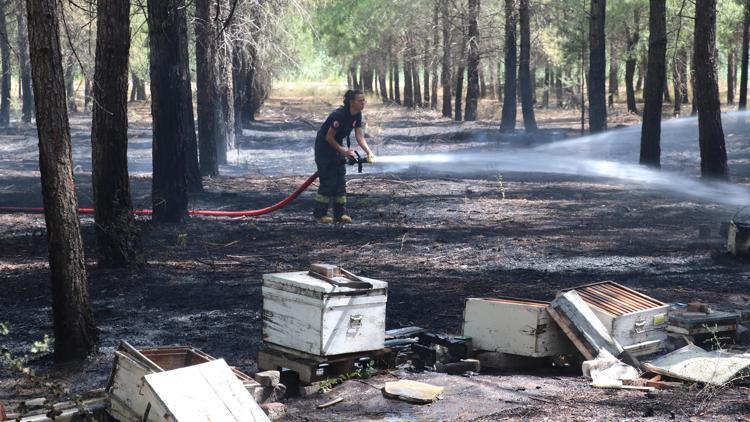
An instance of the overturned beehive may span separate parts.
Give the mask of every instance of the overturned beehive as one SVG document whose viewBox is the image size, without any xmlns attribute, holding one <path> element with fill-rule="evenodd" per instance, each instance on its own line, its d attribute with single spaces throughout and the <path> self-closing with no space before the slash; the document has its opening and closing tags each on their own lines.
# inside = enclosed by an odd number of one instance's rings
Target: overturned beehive
<svg viewBox="0 0 750 422">
<path fill-rule="evenodd" d="M 564 291 L 575 290 L 609 331 L 610 335 L 626 350 L 635 355 L 641 355 L 653 353 L 663 348 L 665 340 L 667 336 L 666 329 L 668 318 L 669 305 L 639 292 L 611 281 L 605 281 L 564 290 Z"/>
<path fill-rule="evenodd" d="M 539 357 L 563 355 L 574 351 L 573 346 L 562 331 L 546 312 L 549 302 L 503 297 L 497 298 L 467 298 L 465 306 L 463 328 L 463 335 L 472 339 L 473 347 L 477 350 L 491 351 L 531 357 Z"/>
</svg>

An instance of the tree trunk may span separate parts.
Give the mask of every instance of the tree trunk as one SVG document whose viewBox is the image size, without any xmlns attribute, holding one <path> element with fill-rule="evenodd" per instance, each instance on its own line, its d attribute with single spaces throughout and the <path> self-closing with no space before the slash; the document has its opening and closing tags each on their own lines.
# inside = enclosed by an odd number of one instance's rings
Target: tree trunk
<svg viewBox="0 0 750 422">
<path fill-rule="evenodd" d="M 401 105 L 400 90 L 400 85 L 399 78 L 400 80 L 399 71 L 398 55 L 393 55 L 393 63 L 392 68 L 394 85 L 394 89 L 395 103 Z"/>
<path fill-rule="evenodd" d="M 519 79 L 521 90 L 522 111 L 525 130 L 528 132 L 534 132 L 538 129 L 535 121 L 532 85 L 530 70 L 530 46 L 531 40 L 530 29 L 529 0 L 519 0 L 520 45 L 519 64 Z"/>
<path fill-rule="evenodd" d="M 647 63 L 645 54 L 638 62 L 638 76 L 635 89 L 637 91 L 642 91 L 644 78 L 646 73 Z"/>
<path fill-rule="evenodd" d="M 619 98 L 619 77 L 618 79 L 619 64 L 618 57 L 614 42 L 610 42 L 610 56 L 609 83 L 609 89 L 608 106 L 611 110 L 614 106 L 614 101 Z"/>
<path fill-rule="evenodd" d="M 457 121 L 462 121 L 462 103 L 463 95 L 464 75 L 466 71 L 466 55 L 467 37 L 465 17 L 462 13 L 459 18 L 459 22 L 461 22 L 461 27 L 460 50 L 458 58 L 458 68 L 456 74 L 455 87 L 454 120 Z"/>
<path fill-rule="evenodd" d="M 638 9 L 634 13 L 634 28 L 632 32 L 626 24 L 625 28 L 627 43 L 627 54 L 625 70 L 626 98 L 628 112 L 633 113 L 638 113 L 635 96 L 635 87 L 633 81 L 637 64 L 636 48 L 640 37 L 639 29 L 640 23 L 640 13 Z"/>
<path fill-rule="evenodd" d="M 411 60 L 409 56 L 410 52 L 408 48 L 404 52 L 403 64 L 404 72 L 404 81 L 403 104 L 405 107 L 412 108 L 414 107 L 413 92 L 413 88 L 412 84 L 413 80 L 411 72 Z"/>
<path fill-rule="evenodd" d="M 682 100 L 680 74 L 680 68 L 679 70 L 681 60 L 676 52 L 672 65 L 673 89 L 675 94 L 674 103 L 674 109 L 673 114 L 675 117 L 679 117 L 681 110 Z"/>
<path fill-rule="evenodd" d="M 695 95 L 698 110 L 699 140 L 701 156 L 701 173 L 703 177 L 724 179 L 728 178 L 727 160 L 724 135 L 722 126 L 715 52 L 716 30 L 716 0 L 698 0 L 696 4 L 695 23 L 695 29 L 694 33 L 703 35 L 694 37 L 694 58 L 696 78 L 695 84 L 696 88 Z"/>
<path fill-rule="evenodd" d="M 219 125 L 221 121 L 220 106 L 218 101 L 219 97 L 217 57 L 217 36 L 213 19 L 215 14 L 212 0 L 195 0 L 195 46 L 197 89 L 197 108 L 199 155 L 199 167 L 201 176 L 218 176 L 218 159 Z"/>
<path fill-rule="evenodd" d="M 351 83 L 350 88 L 357 89 L 361 89 L 360 83 L 357 79 L 357 65 L 355 61 L 351 61 L 349 65 L 349 67 L 348 74 L 351 81 Z"/>
<path fill-rule="evenodd" d="M 668 103 L 672 103 L 671 95 L 669 90 L 669 86 L 668 81 L 666 70 L 665 71 L 665 80 L 663 86 L 663 92 L 664 102 Z"/>
<path fill-rule="evenodd" d="M 217 157 L 220 164 L 227 164 L 227 155 L 229 149 L 234 149 L 236 145 L 235 120 L 234 107 L 234 90 L 232 74 L 233 74 L 233 53 L 229 45 L 225 43 L 223 48 L 219 50 L 219 69 L 220 79 L 219 83 L 221 114 L 223 119 L 220 123 L 220 138 L 217 146 L 218 152 Z M 223 16 L 221 22 L 226 20 L 229 16 Z"/>
<path fill-rule="evenodd" d="M 451 91 L 451 58 L 450 54 L 451 36 L 449 16 L 449 0 L 441 0 L 442 36 L 442 59 L 441 63 L 442 67 L 441 72 L 442 100 L 442 116 L 449 118 L 452 116 L 451 107 L 452 98 Z"/>
<path fill-rule="evenodd" d="M 695 56 L 693 55 L 691 62 L 690 76 L 691 90 L 693 94 L 691 105 L 691 115 L 696 115 L 698 111 L 697 107 L 696 94 L 696 71 Z M 694 55 L 694 49 L 693 52 Z"/>
<path fill-rule="evenodd" d="M 680 92 L 681 98 L 681 102 L 684 104 L 689 102 L 688 91 L 688 53 L 685 47 L 683 46 L 678 49 L 678 54 L 680 58 L 679 63 Z"/>
<path fill-rule="evenodd" d="M 743 30 L 742 43 L 741 58 L 740 77 L 739 100 L 738 109 L 741 110 L 745 110 L 747 102 L 748 67 L 748 54 L 750 39 L 750 0 L 745 0 L 744 5 L 744 11 Z"/>
<path fill-rule="evenodd" d="M 423 107 L 420 85 L 419 74 L 419 69 L 417 60 L 413 55 L 410 61 L 410 65 L 413 81 L 413 99 L 416 107 Z M 412 48 L 412 53 L 416 53 L 416 50 Z M 415 45 L 412 42 L 412 47 Z"/>
<path fill-rule="evenodd" d="M 555 84 L 555 95 L 557 100 L 557 104 L 558 108 L 563 108 L 563 90 L 562 75 L 561 77 L 562 70 L 558 67 L 556 71 Z"/>
<path fill-rule="evenodd" d="M 589 72 L 588 77 L 589 123 L 590 133 L 597 133 L 606 130 L 607 124 L 606 92 L 605 88 L 606 76 L 606 53 L 605 30 L 606 0 L 591 0 L 590 7 L 589 30 Z"/>
<path fill-rule="evenodd" d="M 389 102 L 387 84 L 386 78 L 387 74 L 387 65 L 385 56 L 380 56 L 378 63 L 378 75 L 379 89 L 382 103 L 387 105 Z"/>
<path fill-rule="evenodd" d="M 646 79 L 643 119 L 641 135 L 640 164 L 655 167 L 660 167 L 660 141 L 662 104 L 666 74 L 666 48 L 667 44 L 666 25 L 666 0 L 650 0 L 648 65 Z"/>
<path fill-rule="evenodd" d="M 479 92 L 479 68 L 480 64 L 478 19 L 480 6 L 480 0 L 469 0 L 468 5 L 468 34 L 467 45 L 468 43 L 467 62 L 467 74 L 468 76 L 464 120 L 469 121 L 475 121 L 477 118 L 477 112 Z"/>
<path fill-rule="evenodd" d="M 11 86 L 10 46 L 8 42 L 9 39 L 6 21 L 8 3 L 4 2 L 0 2 L 0 54 L 2 62 L 1 72 L 2 76 L 0 86 L 0 127 L 5 127 L 9 126 L 10 114 Z"/>
<path fill-rule="evenodd" d="M 544 81 L 543 79 L 544 89 L 542 101 L 542 107 L 546 109 L 549 107 L 550 88 L 551 78 L 551 72 L 549 62 L 545 62 L 544 71 Z"/>
<path fill-rule="evenodd" d="M 25 2 L 22 1 L 17 3 L 16 11 L 17 13 L 17 42 L 19 59 L 22 106 L 22 121 L 26 123 L 31 122 L 34 107 L 33 100 L 33 95 L 31 83 L 31 71 L 28 48 L 28 34 L 26 22 L 25 6 Z"/>
<path fill-rule="evenodd" d="M 430 91 L 430 80 L 431 58 L 431 49 L 429 39 L 425 38 L 424 46 L 423 67 L 423 103 L 424 107 L 428 107 L 431 98 Z"/>
<path fill-rule="evenodd" d="M 392 62 L 392 52 L 388 60 L 387 65 L 389 72 L 389 85 L 388 98 L 390 103 L 394 103 L 395 102 L 394 93 L 394 67 L 391 62 Z"/>
<path fill-rule="evenodd" d="M 58 11 L 55 0 L 26 0 L 30 55 L 37 120 L 37 129 L 39 140 L 40 168 L 52 288 L 52 301 L 54 333 L 54 359 L 59 362 L 80 359 L 97 351 L 97 333 L 89 302 L 84 254 L 77 209 L 78 204 L 74 183 L 69 124 L 66 108 L 65 84 L 63 74 L 59 36 Z"/>
<path fill-rule="evenodd" d="M 138 76 L 134 73 L 136 72 L 131 72 L 132 89 L 130 93 L 130 96 L 129 101 L 133 103 L 136 99 L 137 95 L 138 81 Z"/>
<path fill-rule="evenodd" d="M 517 109 L 516 102 L 516 93 L 517 87 L 516 79 L 517 75 L 516 70 L 516 17 L 514 5 L 514 0 L 505 0 L 505 38 L 504 42 L 505 48 L 504 93 L 500 130 L 504 132 L 511 132 L 515 130 L 515 125 Z"/>
<path fill-rule="evenodd" d="M 152 187 L 153 217 L 155 221 L 168 222 L 182 222 L 188 219 L 187 207 L 188 203 L 188 157 L 192 152 L 188 145 L 190 138 L 195 139 L 192 116 L 188 123 L 185 118 L 192 113 L 192 105 L 187 64 L 187 26 L 185 12 L 185 0 L 148 0 L 148 8 L 150 71 L 153 125 L 153 178 Z"/>
<path fill-rule="evenodd" d="M 735 76 L 734 72 L 735 68 L 735 54 L 734 49 L 729 49 L 727 56 L 727 104 L 734 105 Z"/>
<path fill-rule="evenodd" d="M 91 142 L 92 146 L 92 182 L 95 206 L 95 220 L 98 264 L 103 267 L 123 267 L 137 262 L 140 251 L 132 210 L 127 163 L 128 129 L 127 106 L 128 80 L 128 65 L 130 41 L 129 22 L 129 6 L 127 2 L 97 1 L 97 27 L 94 83 L 92 88 L 94 101 Z"/>
<path fill-rule="evenodd" d="M 77 65 L 75 58 L 71 52 L 66 56 L 65 61 L 65 71 L 64 75 L 65 81 L 66 92 L 68 107 L 68 112 L 78 112 L 77 105 L 75 98 L 75 68 Z"/>
</svg>

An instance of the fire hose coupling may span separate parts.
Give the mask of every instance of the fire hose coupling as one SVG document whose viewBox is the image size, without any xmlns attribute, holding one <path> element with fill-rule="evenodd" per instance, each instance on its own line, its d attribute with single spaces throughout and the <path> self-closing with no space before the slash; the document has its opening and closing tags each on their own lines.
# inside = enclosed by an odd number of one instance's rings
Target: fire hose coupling
<svg viewBox="0 0 750 422">
<path fill-rule="evenodd" d="M 342 159 L 345 161 L 345 164 L 352 165 L 357 164 L 358 166 L 358 173 L 362 173 L 362 164 L 364 163 L 368 163 L 370 162 L 368 157 L 366 156 L 361 156 L 358 151 L 355 151 L 356 157 L 351 156 L 347 156 Z"/>
</svg>

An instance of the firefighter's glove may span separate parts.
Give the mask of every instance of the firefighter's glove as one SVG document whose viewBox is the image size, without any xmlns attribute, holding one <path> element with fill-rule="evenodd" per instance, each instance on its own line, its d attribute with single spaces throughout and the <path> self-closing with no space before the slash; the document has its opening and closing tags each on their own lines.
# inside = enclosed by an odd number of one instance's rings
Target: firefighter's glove
<svg viewBox="0 0 750 422">
<path fill-rule="evenodd" d="M 373 154 L 369 154 L 367 157 L 367 163 L 371 163 L 369 164 L 375 163 L 376 159 L 375 155 Z"/>
</svg>

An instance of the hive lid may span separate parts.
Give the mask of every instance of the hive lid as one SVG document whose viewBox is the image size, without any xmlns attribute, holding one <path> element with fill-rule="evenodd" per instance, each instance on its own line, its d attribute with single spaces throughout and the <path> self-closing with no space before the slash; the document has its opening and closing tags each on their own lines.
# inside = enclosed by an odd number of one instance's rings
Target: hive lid
<svg viewBox="0 0 750 422">
<path fill-rule="evenodd" d="M 368 282 L 372 285 L 372 289 L 352 288 L 342 285 L 334 285 L 321 279 L 310 276 L 307 271 L 300 271 L 296 272 L 274 273 L 263 275 L 263 285 L 278 287 L 287 290 L 300 289 L 324 294 L 339 293 L 343 294 L 355 292 L 383 290 L 387 288 L 388 284 L 382 281 L 359 276 L 362 280 Z"/>
</svg>

